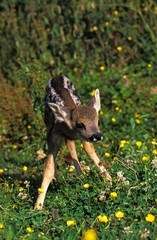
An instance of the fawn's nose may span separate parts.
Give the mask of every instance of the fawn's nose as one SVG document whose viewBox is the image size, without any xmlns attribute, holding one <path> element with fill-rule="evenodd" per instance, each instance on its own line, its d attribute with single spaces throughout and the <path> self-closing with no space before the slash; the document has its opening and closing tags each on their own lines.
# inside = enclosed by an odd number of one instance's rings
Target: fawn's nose
<svg viewBox="0 0 157 240">
<path fill-rule="evenodd" d="M 95 142 L 102 140 L 103 138 L 102 134 L 98 132 L 98 133 L 93 134 L 89 139 L 90 141 Z"/>
</svg>

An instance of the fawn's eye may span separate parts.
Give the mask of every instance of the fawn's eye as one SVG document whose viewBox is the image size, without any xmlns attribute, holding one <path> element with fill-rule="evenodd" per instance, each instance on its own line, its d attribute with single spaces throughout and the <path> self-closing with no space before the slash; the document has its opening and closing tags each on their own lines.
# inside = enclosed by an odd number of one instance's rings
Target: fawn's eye
<svg viewBox="0 0 157 240">
<path fill-rule="evenodd" d="M 79 129 L 81 129 L 85 128 L 84 124 L 82 123 L 76 123 L 76 127 Z"/>
</svg>

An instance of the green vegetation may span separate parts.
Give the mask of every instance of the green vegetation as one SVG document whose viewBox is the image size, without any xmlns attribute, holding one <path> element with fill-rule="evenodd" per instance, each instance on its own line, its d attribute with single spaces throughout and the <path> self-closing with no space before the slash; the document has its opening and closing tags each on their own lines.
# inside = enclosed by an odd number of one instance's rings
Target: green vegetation
<svg viewBox="0 0 157 240">
<path fill-rule="evenodd" d="M 157 69 L 156 61 L 157 57 L 157 4 L 153 1 L 106 0 L 80 1 L 40 1 L 2 0 L 0 4 L 0 45 L 1 51 L 0 68 L 0 154 L 1 158 L 0 165 L 0 238 L 8 240 L 22 239 L 44 239 L 62 240 L 97 239 L 101 240 L 110 239 L 130 240 L 139 239 L 157 240 L 157 193 L 156 189 L 157 179 Z M 97 169 L 83 152 L 79 142 L 77 144 L 78 153 L 80 160 L 84 166 L 84 174 L 80 177 L 76 176 L 72 162 L 67 163 L 67 151 L 64 145 L 59 154 L 57 161 L 57 181 L 50 185 L 43 211 L 35 211 L 33 208 L 41 182 L 43 165 L 47 148 L 45 127 L 42 119 L 43 97 L 46 84 L 49 78 L 61 74 L 66 75 L 76 86 L 85 104 L 90 98 L 95 88 L 100 88 L 102 108 L 100 113 L 101 127 L 104 138 L 102 142 L 95 145 L 96 151 L 113 178 L 112 186 L 102 180 Z M 88 232 L 90 238 L 83 232 L 89 229 L 95 229 Z"/>
</svg>

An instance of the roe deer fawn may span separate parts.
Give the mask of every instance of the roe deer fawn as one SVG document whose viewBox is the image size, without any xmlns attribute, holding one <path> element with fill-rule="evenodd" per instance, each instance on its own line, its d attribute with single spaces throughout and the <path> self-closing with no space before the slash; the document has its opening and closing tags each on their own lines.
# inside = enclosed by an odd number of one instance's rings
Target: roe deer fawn
<svg viewBox="0 0 157 240">
<path fill-rule="evenodd" d="M 43 179 L 41 187 L 44 191 L 38 195 L 37 201 L 35 205 L 35 209 L 42 209 L 46 193 L 49 185 L 52 180 L 55 179 L 55 159 L 63 141 L 67 142 L 66 143 L 74 163 L 75 168 L 78 175 L 82 174 L 81 173 L 81 167 L 78 159 L 76 150 L 74 140 L 81 140 L 85 151 L 94 162 L 96 166 L 100 169 L 101 176 L 105 179 L 111 181 L 111 177 L 105 168 L 95 152 L 92 142 L 97 142 L 103 139 L 99 129 L 98 113 L 100 109 L 100 100 L 99 91 L 100 90 L 96 89 L 94 95 L 89 102 L 87 106 L 83 106 L 81 103 L 80 98 L 75 88 L 67 77 L 63 76 L 59 76 L 49 80 L 46 90 L 45 97 L 45 111 L 44 120 L 47 128 L 47 132 L 48 152 L 47 161 L 44 168 Z"/>
</svg>

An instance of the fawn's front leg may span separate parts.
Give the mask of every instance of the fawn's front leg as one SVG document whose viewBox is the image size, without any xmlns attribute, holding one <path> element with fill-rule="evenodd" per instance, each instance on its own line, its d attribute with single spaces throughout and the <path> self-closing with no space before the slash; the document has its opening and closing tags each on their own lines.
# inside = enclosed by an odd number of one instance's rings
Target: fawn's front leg
<svg viewBox="0 0 157 240">
<path fill-rule="evenodd" d="M 47 190 L 51 181 L 54 179 L 55 179 L 55 167 L 54 158 L 53 154 L 48 153 L 47 161 L 44 168 L 43 180 L 41 185 L 41 189 L 44 191 L 40 193 L 39 194 L 34 208 L 40 210 L 42 209 L 44 202 Z"/>
<path fill-rule="evenodd" d="M 89 142 L 84 141 L 83 144 L 84 149 L 89 156 L 94 162 L 95 164 L 100 170 L 102 176 L 105 180 L 109 180 L 111 183 L 112 179 L 110 175 L 107 171 L 103 165 L 103 164 L 102 160 L 101 162 L 95 151 L 93 144 Z"/>
<path fill-rule="evenodd" d="M 79 161 L 76 150 L 75 143 L 73 140 L 67 140 L 66 143 L 70 153 L 72 159 L 77 173 L 79 176 L 82 172 L 81 167 Z"/>
</svg>

